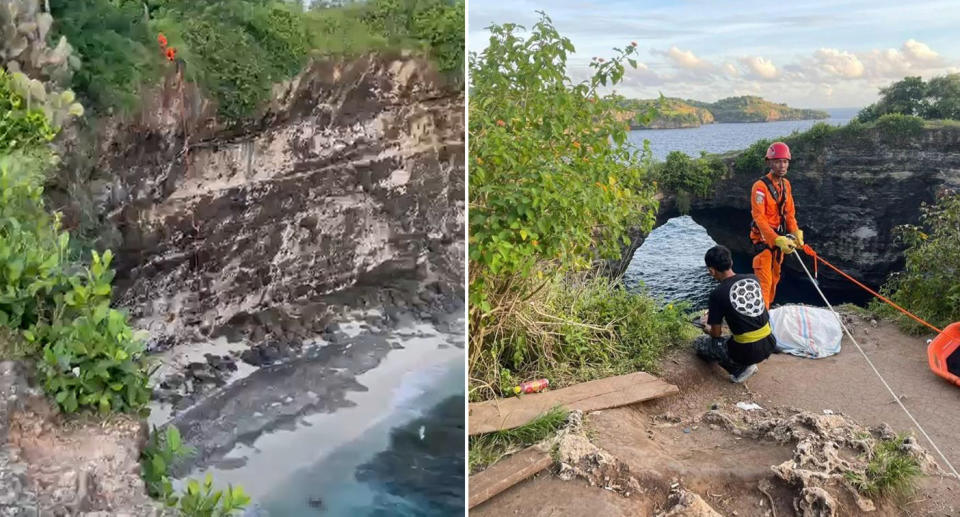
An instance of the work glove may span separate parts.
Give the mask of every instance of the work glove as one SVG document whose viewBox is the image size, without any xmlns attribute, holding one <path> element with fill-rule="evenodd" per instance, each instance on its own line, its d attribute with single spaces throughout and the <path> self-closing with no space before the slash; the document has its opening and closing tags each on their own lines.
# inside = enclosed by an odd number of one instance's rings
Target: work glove
<svg viewBox="0 0 960 517">
<path fill-rule="evenodd" d="M 799 229 L 792 235 L 793 235 L 795 239 L 795 247 L 798 248 L 803 248 L 805 244 L 803 238 L 803 231 Z"/>
<path fill-rule="evenodd" d="M 796 243 L 794 239 L 790 236 L 779 236 L 775 238 L 774 244 L 779 247 L 784 254 L 789 254 L 794 252 L 796 248 Z"/>
</svg>

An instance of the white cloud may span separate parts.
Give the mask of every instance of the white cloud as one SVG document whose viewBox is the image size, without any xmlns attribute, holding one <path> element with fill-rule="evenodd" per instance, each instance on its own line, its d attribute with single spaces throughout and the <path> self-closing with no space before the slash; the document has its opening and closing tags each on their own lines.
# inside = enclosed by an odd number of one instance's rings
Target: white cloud
<svg viewBox="0 0 960 517">
<path fill-rule="evenodd" d="M 739 71 L 735 65 L 728 62 L 723 65 L 722 69 L 727 75 L 731 77 L 735 77 L 739 75 Z"/>
<path fill-rule="evenodd" d="M 857 56 L 848 52 L 830 48 L 821 48 L 813 54 L 818 63 L 819 69 L 831 75 L 849 79 L 863 77 L 865 69 L 863 64 Z"/>
<path fill-rule="evenodd" d="M 867 64 L 869 75 L 876 77 L 898 79 L 910 74 L 919 74 L 925 71 L 929 71 L 943 66 L 943 60 L 940 55 L 924 43 L 909 38 L 899 49 L 876 49 L 865 55 L 863 59 Z"/>
<path fill-rule="evenodd" d="M 684 69 L 691 70 L 709 70 L 713 68 L 713 65 L 707 61 L 698 57 L 691 50 L 682 50 L 675 46 L 671 46 L 669 50 L 665 54 L 678 66 Z"/>
<path fill-rule="evenodd" d="M 916 62 L 928 62 L 932 63 L 940 61 L 940 55 L 925 44 L 909 38 L 903 45 L 903 53 L 911 58 L 911 61 Z"/>
<path fill-rule="evenodd" d="M 777 78 L 779 73 L 775 65 L 768 59 L 758 56 L 749 56 L 740 58 L 740 62 L 746 65 L 752 74 L 762 79 L 771 80 Z"/>
</svg>

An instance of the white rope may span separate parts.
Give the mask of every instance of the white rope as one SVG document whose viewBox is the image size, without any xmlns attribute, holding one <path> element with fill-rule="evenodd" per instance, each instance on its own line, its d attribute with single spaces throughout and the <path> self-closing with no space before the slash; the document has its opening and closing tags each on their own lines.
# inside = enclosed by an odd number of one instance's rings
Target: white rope
<svg viewBox="0 0 960 517">
<path fill-rule="evenodd" d="M 960 475 L 951 463 L 942 452 L 923 428 L 913 416 L 880 373 L 844 324 L 841 318 L 833 308 L 821 290 L 817 282 L 812 276 L 803 261 L 800 257 L 798 252 L 794 252 L 803 269 L 824 301 L 837 318 L 841 326 L 851 340 L 877 376 L 892 396 L 896 402 L 939 455 L 956 479 L 960 481 Z"/>
</svg>

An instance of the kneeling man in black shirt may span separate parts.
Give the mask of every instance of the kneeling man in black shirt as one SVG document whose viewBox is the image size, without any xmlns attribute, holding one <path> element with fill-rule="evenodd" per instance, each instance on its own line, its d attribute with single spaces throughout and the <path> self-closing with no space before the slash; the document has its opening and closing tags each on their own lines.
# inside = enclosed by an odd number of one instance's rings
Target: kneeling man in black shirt
<svg viewBox="0 0 960 517">
<path fill-rule="evenodd" d="M 721 283 L 710 295 L 704 331 L 709 336 L 700 336 L 694 344 L 697 355 L 705 360 L 719 363 L 730 375 L 731 381 L 741 383 L 758 371 L 756 364 L 766 359 L 775 350 L 775 340 L 769 324 L 769 315 L 764 302 L 759 282 L 753 274 L 735 274 L 732 270 L 732 257 L 728 248 L 718 244 L 706 252 L 705 261 L 710 275 Z M 726 338 L 721 337 L 723 319 L 734 335 Z"/>
</svg>

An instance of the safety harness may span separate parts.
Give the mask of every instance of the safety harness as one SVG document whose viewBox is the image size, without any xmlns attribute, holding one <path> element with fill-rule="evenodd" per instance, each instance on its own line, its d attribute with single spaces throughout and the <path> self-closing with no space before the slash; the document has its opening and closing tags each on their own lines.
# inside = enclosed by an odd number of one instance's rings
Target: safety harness
<svg viewBox="0 0 960 517">
<path fill-rule="evenodd" d="M 785 232 L 786 226 L 785 212 L 786 186 L 781 180 L 782 191 L 775 189 L 773 181 L 768 176 L 764 175 L 760 179 L 765 185 L 768 191 L 773 198 L 777 205 L 780 218 L 780 222 L 775 231 L 782 236 Z M 761 242 L 754 245 L 754 253 L 758 254 L 769 249 L 776 253 L 780 249 L 775 246 L 771 247 L 761 240 Z M 755 220 L 751 222 L 751 228 L 755 228 L 759 231 Z"/>
</svg>

